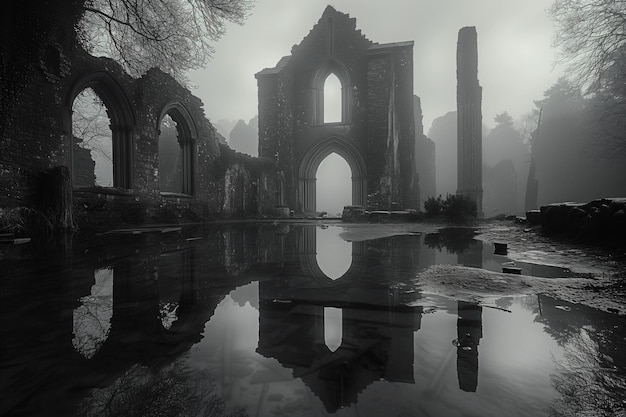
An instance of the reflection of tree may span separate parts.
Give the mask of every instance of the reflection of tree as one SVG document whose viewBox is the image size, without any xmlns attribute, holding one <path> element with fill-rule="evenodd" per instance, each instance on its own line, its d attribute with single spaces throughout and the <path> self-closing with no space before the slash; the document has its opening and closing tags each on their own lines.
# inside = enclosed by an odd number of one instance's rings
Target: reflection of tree
<svg viewBox="0 0 626 417">
<path fill-rule="evenodd" d="M 573 338 L 577 336 L 581 328 L 590 324 L 589 318 L 580 311 L 580 307 L 563 301 L 554 299 L 543 295 L 538 295 L 540 314 L 534 320 L 545 325 L 544 330 L 546 333 L 553 337 L 556 342 L 561 346 L 565 345 Z"/>
<path fill-rule="evenodd" d="M 181 359 L 156 371 L 142 366 L 135 366 L 105 389 L 96 389 L 91 391 L 89 397 L 80 404 L 78 415 L 89 416 L 122 416 L 127 417 L 142 416 L 206 416 L 243 417 L 247 415 L 244 410 L 238 409 L 232 412 L 226 412 L 224 403 L 215 392 L 215 384 L 206 372 L 192 370 Z"/>
<path fill-rule="evenodd" d="M 440 250 L 445 249 L 452 254 L 460 254 L 468 251 L 474 240 L 475 230 L 470 228 L 445 228 L 436 233 L 426 234 L 424 241 L 428 248 Z"/>
<path fill-rule="evenodd" d="M 161 301 L 159 304 L 159 318 L 162 324 L 165 329 L 170 329 L 173 324 L 178 318 L 177 311 L 179 307 L 179 302 L 167 302 Z"/>
<path fill-rule="evenodd" d="M 555 417 L 592 416 L 600 417 L 609 416 L 623 416 L 626 412 L 626 404 L 624 400 L 624 393 L 626 389 L 626 375 L 615 368 L 606 366 L 606 359 L 599 351 L 599 346 L 589 329 L 583 329 L 573 336 L 565 348 L 565 359 L 561 361 L 556 361 L 557 372 L 551 376 L 552 382 L 560 397 L 554 400 L 549 408 L 550 415 Z"/>
<path fill-rule="evenodd" d="M 538 296 L 532 295 L 533 296 L 522 297 L 519 302 L 520 302 L 520 306 L 525 310 L 534 314 L 538 314 L 539 312 L 539 301 Z"/>
<path fill-rule="evenodd" d="M 511 297 L 503 297 L 505 298 L 500 298 L 496 300 L 495 301 L 495 305 L 500 308 L 504 310 L 508 310 L 513 304 L 515 300 L 515 298 Z"/>
</svg>

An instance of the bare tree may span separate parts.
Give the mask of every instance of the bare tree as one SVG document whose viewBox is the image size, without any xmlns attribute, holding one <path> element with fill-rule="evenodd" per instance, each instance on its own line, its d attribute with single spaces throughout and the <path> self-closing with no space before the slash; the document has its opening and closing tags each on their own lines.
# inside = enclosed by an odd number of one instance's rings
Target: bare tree
<svg viewBox="0 0 626 417">
<path fill-rule="evenodd" d="M 84 4 L 84 13 L 77 27 L 79 41 L 90 53 L 107 56 L 121 63 L 130 74 L 136 76 L 155 66 L 169 73 L 180 81 L 186 81 L 185 75 L 188 70 L 198 68 L 206 63 L 214 51 L 212 44 L 224 34 L 226 22 L 242 24 L 250 10 L 254 0 L 174 0 L 170 1 L 138 0 L 87 0 Z"/>
<path fill-rule="evenodd" d="M 550 13 L 556 24 L 555 45 L 561 48 L 561 59 L 569 64 L 573 74 L 586 95 L 592 97 L 595 108 L 595 119 L 598 124 L 598 137 L 611 152 L 626 153 L 626 0 L 554 0 Z"/>
<path fill-rule="evenodd" d="M 624 59 L 624 47 L 626 43 L 626 0 L 554 0 L 550 13 L 556 24 L 557 31 L 555 41 L 556 45 L 561 48 L 561 58 L 572 66 L 581 81 L 588 87 L 596 85 L 597 81 L 604 78 L 616 62 Z"/>
<path fill-rule="evenodd" d="M 102 101 L 92 89 L 88 88 L 77 95 L 74 101 L 72 109 L 72 133 L 79 146 L 83 148 L 88 149 L 97 154 L 102 158 L 112 163 L 113 159 L 111 146 L 105 146 L 104 144 L 111 141 L 110 121 L 108 117 L 106 107 Z"/>
</svg>

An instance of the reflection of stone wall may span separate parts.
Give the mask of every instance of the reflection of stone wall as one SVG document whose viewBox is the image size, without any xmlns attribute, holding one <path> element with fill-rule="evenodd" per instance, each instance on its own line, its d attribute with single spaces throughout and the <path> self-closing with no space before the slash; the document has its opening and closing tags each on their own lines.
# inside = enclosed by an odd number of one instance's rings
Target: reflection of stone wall
<svg viewBox="0 0 626 417">
<path fill-rule="evenodd" d="M 332 352 L 325 343 L 324 301 L 316 303 L 282 303 L 274 301 L 271 282 L 260 282 L 259 327 L 259 340 L 257 352 L 265 357 L 277 359 L 282 366 L 292 369 L 295 375 L 300 375 L 303 381 L 322 402 L 328 412 L 334 413 L 341 407 L 356 403 L 359 393 L 371 384 L 381 379 L 393 382 L 414 383 L 414 332 L 420 329 L 421 321 L 421 307 L 416 307 L 409 311 L 395 313 L 392 308 L 370 309 L 366 307 L 350 306 L 342 307 L 342 344 Z M 326 302 L 334 303 L 332 295 Z"/>
<path fill-rule="evenodd" d="M 476 392 L 478 384 L 479 359 L 478 348 L 480 340 L 483 336 L 482 327 L 482 307 L 476 304 L 458 301 L 457 340 L 456 338 L 457 350 L 457 376 L 460 389 L 467 392 Z"/>
</svg>

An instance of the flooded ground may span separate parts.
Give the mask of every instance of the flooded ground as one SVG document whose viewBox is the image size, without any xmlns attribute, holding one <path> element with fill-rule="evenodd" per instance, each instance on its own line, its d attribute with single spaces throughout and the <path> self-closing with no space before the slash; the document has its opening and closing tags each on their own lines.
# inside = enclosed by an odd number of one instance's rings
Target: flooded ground
<svg viewBox="0 0 626 417">
<path fill-rule="evenodd" d="M 623 302 L 619 293 L 606 296 L 597 288 L 613 285 L 623 267 L 604 255 L 544 240 L 513 226 L 494 224 L 475 228 L 440 228 L 435 225 L 370 225 L 270 223 L 249 223 L 138 232 L 123 232 L 76 238 L 63 244 L 30 249 L 31 261 L 0 261 L 0 415 L 160 416 L 626 416 L 626 317 L 615 312 Z M 510 242 L 507 255 L 495 254 L 494 242 Z M 521 275 L 501 274 L 503 266 L 520 268 Z"/>
</svg>

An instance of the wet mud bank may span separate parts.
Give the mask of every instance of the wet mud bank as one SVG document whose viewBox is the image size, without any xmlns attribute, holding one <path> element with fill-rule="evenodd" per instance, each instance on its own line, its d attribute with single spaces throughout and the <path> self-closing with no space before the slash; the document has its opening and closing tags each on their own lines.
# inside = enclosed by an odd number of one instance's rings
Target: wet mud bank
<svg viewBox="0 0 626 417">
<path fill-rule="evenodd" d="M 575 304 L 579 304 L 607 312 L 622 315 L 626 314 L 626 308 L 623 297 L 611 294 L 613 285 L 609 280 L 604 280 L 593 277 L 585 278 L 546 278 L 514 275 L 461 266 L 441 265 L 435 265 L 419 275 L 415 285 L 425 294 L 435 294 L 451 298 L 455 300 L 480 304 L 488 303 L 495 298 L 528 295 L 545 295 Z"/>
<path fill-rule="evenodd" d="M 445 260 L 420 272 L 414 281 L 415 289 L 409 289 L 443 296 L 459 301 L 487 303 L 494 298 L 542 294 L 575 304 L 579 304 L 613 314 L 626 315 L 626 259 L 620 249 L 614 245 L 610 247 L 594 241 L 570 239 L 544 232 L 541 227 L 530 227 L 525 223 L 503 220 L 499 221 L 485 221 L 471 226 L 445 225 L 414 223 L 387 225 L 378 224 L 350 225 L 342 235 L 344 239 L 357 241 L 399 234 L 423 234 L 425 243 L 432 247 L 443 248 L 452 253 L 462 254 L 458 260 Z M 473 242 L 480 242 L 482 246 L 482 260 L 470 259 Z M 505 255 L 497 255 L 496 244 L 505 244 L 507 248 Z M 503 273 L 505 267 L 512 267 L 520 274 Z"/>
</svg>

